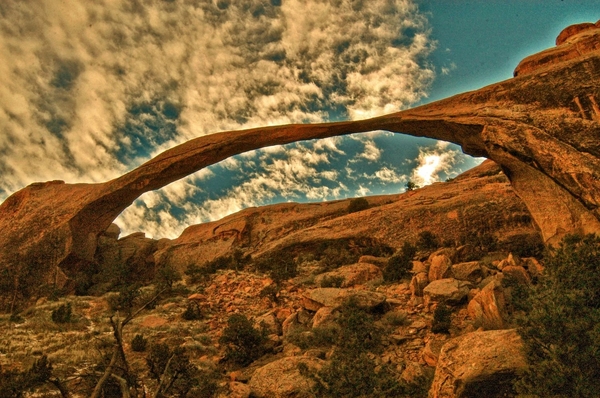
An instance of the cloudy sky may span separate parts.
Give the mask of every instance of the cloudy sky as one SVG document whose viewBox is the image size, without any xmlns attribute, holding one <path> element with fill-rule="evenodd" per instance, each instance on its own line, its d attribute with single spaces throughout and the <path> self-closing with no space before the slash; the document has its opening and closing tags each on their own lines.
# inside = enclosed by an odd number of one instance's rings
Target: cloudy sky
<svg viewBox="0 0 600 398">
<path fill-rule="evenodd" d="M 359 119 L 400 110 L 507 79 L 521 58 L 551 46 L 562 28 L 576 22 L 594 22 L 600 18 L 597 0 L 458 1 L 434 0 L 0 0 L 0 201 L 31 182 L 59 179 L 69 182 L 102 182 L 122 174 L 164 150 L 192 138 L 220 131 L 266 125 Z M 267 148 L 236 156 L 159 190 L 144 195 L 116 220 L 125 233 L 143 230 L 152 237 L 176 237 L 187 225 L 222 218 L 242 208 L 285 201 L 317 201 L 404 191 L 407 180 L 423 185 L 446 179 L 482 161 L 465 156 L 455 145 L 379 132 Z"/>
</svg>

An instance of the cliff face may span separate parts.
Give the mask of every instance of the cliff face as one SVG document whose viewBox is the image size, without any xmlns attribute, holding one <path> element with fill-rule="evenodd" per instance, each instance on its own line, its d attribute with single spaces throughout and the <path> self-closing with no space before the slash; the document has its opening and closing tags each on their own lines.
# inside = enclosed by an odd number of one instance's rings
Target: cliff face
<svg viewBox="0 0 600 398">
<path fill-rule="evenodd" d="M 440 240 L 458 245 L 474 232 L 497 239 L 499 248 L 509 245 L 541 242 L 541 238 L 526 207 L 516 195 L 508 180 L 497 165 L 489 160 L 481 165 L 459 176 L 451 182 L 434 184 L 421 189 L 396 195 L 374 196 L 368 198 L 370 209 L 348 214 L 349 200 L 308 204 L 286 203 L 257 208 L 249 208 L 218 221 L 191 226 L 177 239 L 160 241 L 154 256 L 155 264 L 168 265 L 183 271 L 190 265 L 201 265 L 238 249 L 256 258 L 274 251 L 284 250 L 290 252 L 299 247 L 314 248 L 325 242 L 340 240 L 358 242 L 365 238 L 398 250 L 405 241 L 416 243 L 419 233 L 428 231 L 436 235 Z"/>
<path fill-rule="evenodd" d="M 600 134 L 600 48 L 600 28 L 597 23 L 563 32 L 557 47 L 528 58 L 517 69 L 515 78 L 471 92 L 416 108 L 368 120 L 311 125 L 290 125 L 220 133 L 195 139 L 167 151 L 120 178 L 100 184 L 67 184 L 60 182 L 33 184 L 14 194 L 0 205 L 0 269 L 9 270 L 21 269 L 24 263 L 36 263 L 36 273 L 46 275 L 57 266 L 69 271 L 93 261 L 98 237 L 122 211 L 143 193 L 160 187 L 235 154 L 266 146 L 366 131 L 382 130 L 440 139 L 460 144 L 466 153 L 490 158 L 501 166 L 515 190 L 530 211 L 546 242 L 553 243 L 571 232 L 600 232 L 600 145 L 597 138 Z"/>
</svg>

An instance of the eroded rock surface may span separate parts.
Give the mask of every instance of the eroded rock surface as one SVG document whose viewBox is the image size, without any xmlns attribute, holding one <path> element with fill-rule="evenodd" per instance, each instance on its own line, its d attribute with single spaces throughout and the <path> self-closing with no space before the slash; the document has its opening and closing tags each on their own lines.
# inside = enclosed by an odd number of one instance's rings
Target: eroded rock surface
<svg viewBox="0 0 600 398">
<path fill-rule="evenodd" d="M 258 148 L 304 140 L 378 130 L 429 137 L 457 143 L 468 154 L 490 158 L 500 165 L 531 213 L 546 242 L 555 243 L 568 233 L 600 232 L 600 143 L 597 138 L 600 134 L 600 47 L 600 31 L 596 24 L 566 36 L 559 46 L 528 58 L 518 67 L 515 78 L 477 90 L 408 110 L 367 120 L 321 124 L 277 126 L 221 133 L 200 137 L 168 150 L 119 178 L 99 184 L 67 184 L 61 181 L 32 184 L 9 197 L 0 206 L 0 268 L 14 272 L 24 263 L 31 265 L 42 281 L 49 269 L 62 268 L 67 274 L 93 262 L 99 236 L 124 209 L 143 193 L 159 188 L 233 155 Z M 19 286 L 18 276 L 12 285 Z"/>
</svg>

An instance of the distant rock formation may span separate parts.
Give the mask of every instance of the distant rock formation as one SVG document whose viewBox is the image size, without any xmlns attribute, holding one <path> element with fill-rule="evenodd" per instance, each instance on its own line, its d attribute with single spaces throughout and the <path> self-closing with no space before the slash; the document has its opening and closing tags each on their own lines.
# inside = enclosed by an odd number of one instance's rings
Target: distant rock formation
<svg viewBox="0 0 600 398">
<path fill-rule="evenodd" d="M 528 58 L 517 69 L 516 78 L 416 108 L 367 120 L 320 124 L 279 126 L 221 133 L 200 137 L 168 150 L 134 170 L 114 180 L 97 184 L 66 184 L 60 181 L 32 184 L 9 197 L 0 206 L 0 270 L 7 270 L 7 286 L 18 286 L 20 273 L 26 263 L 32 278 L 47 276 L 50 270 L 61 268 L 68 273 L 94 261 L 98 238 L 119 214 L 144 192 L 157 189 L 194 172 L 236 154 L 267 146 L 353 133 L 381 130 L 445 140 L 461 145 L 465 153 L 490 158 L 499 164 L 530 211 L 546 242 L 555 243 L 568 233 L 600 232 L 600 109 L 598 105 L 600 98 L 600 28 L 597 23 L 592 26 L 569 28 L 557 47 Z"/>
</svg>

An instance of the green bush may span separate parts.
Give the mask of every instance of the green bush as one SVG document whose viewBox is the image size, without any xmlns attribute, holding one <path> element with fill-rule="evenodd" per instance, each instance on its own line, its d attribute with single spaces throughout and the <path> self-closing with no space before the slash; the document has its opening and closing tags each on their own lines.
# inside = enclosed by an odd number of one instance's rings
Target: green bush
<svg viewBox="0 0 600 398">
<path fill-rule="evenodd" d="M 194 302 L 188 302 L 186 309 L 181 315 L 184 320 L 197 320 L 202 319 L 202 314 L 200 308 L 198 304 Z"/>
<path fill-rule="evenodd" d="M 429 231 L 423 231 L 419 233 L 416 245 L 419 249 L 424 250 L 430 250 L 438 248 L 440 244 L 439 239 L 435 234 Z"/>
<path fill-rule="evenodd" d="M 264 355 L 265 351 L 266 333 L 255 328 L 250 320 L 243 315 L 239 314 L 234 314 L 228 318 L 227 324 L 219 341 L 221 344 L 225 345 L 225 360 L 241 366 L 245 366 Z"/>
<path fill-rule="evenodd" d="M 432 329 L 431 329 L 433 333 L 448 333 L 451 325 L 451 309 L 447 305 L 443 303 L 439 303 L 435 309 L 433 314 Z"/>
<path fill-rule="evenodd" d="M 59 306 L 59 307 L 52 311 L 51 316 L 52 321 L 56 323 L 62 324 L 71 322 L 72 314 L 72 310 L 71 303 L 66 303 L 68 304 L 63 304 Z"/>
<path fill-rule="evenodd" d="M 255 262 L 256 269 L 261 272 L 267 272 L 274 281 L 279 284 L 281 282 L 294 277 L 298 275 L 298 268 L 296 262 L 291 254 L 282 250 L 270 254 L 270 255 L 262 258 Z"/>
<path fill-rule="evenodd" d="M 384 280 L 388 282 L 397 282 L 409 276 L 412 269 L 412 260 L 417 251 L 416 247 L 412 245 L 408 242 L 404 242 L 402 248 L 389 259 L 386 267 L 384 268 L 383 273 Z"/>
<path fill-rule="evenodd" d="M 190 363 L 189 358 L 184 348 L 178 347 L 172 350 L 167 344 L 160 343 L 152 345 L 146 359 L 150 377 L 156 380 L 161 387 L 155 396 L 168 396 L 168 394 L 185 397 L 191 389 L 199 383 L 197 378 L 198 370 Z"/>
<path fill-rule="evenodd" d="M 147 346 L 147 339 L 141 334 L 136 334 L 132 340 L 131 343 L 131 349 L 135 352 L 143 352 L 146 350 Z"/>
<path fill-rule="evenodd" d="M 315 395 L 321 397 L 401 397 L 416 396 L 408 388 L 399 382 L 397 377 L 390 368 L 385 365 L 378 365 L 368 353 L 381 351 L 381 331 L 374 322 L 374 317 L 363 308 L 359 306 L 356 300 L 351 299 L 342 305 L 338 319 L 339 329 L 329 329 L 335 332 L 331 335 L 334 340 L 336 346 L 330 359 L 316 374 L 310 372 L 305 365 L 300 367 L 301 373 L 315 380 Z"/>
<path fill-rule="evenodd" d="M 528 303 L 522 316 L 518 318 L 518 330 L 523 340 L 530 365 L 524 376 L 516 385 L 517 391 L 523 395 L 546 397 L 554 396 L 567 397 L 597 397 L 600 387 L 600 239 L 592 234 L 584 237 L 574 236 L 566 237 L 558 248 L 550 250 L 544 261 L 545 273 L 531 289 L 527 297 Z"/>
<path fill-rule="evenodd" d="M 360 197 L 362 198 L 355 198 L 351 200 L 348 206 L 348 213 L 352 213 L 365 210 L 369 208 L 369 203 L 367 199 Z"/>
</svg>

